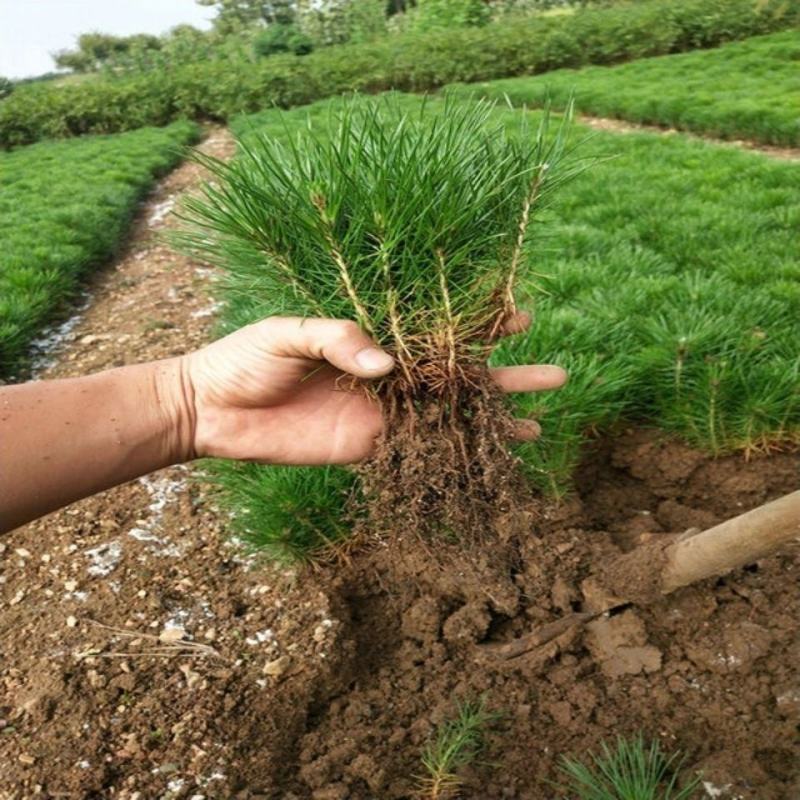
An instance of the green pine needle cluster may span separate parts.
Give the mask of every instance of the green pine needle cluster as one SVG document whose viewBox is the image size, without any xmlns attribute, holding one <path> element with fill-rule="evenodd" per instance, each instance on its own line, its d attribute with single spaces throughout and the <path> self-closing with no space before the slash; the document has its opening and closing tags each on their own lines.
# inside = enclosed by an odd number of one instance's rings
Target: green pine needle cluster
<svg viewBox="0 0 800 800">
<path fill-rule="evenodd" d="M 477 701 L 467 701 L 459 704 L 456 716 L 438 727 L 435 734 L 425 747 L 421 758 L 426 774 L 421 778 L 419 796 L 425 800 L 445 800 L 456 797 L 463 780 L 458 774 L 460 769 L 474 762 L 484 748 L 484 739 L 486 728 L 498 716 L 487 711 L 485 697 Z"/>
<path fill-rule="evenodd" d="M 353 319 L 397 360 L 394 374 L 369 386 L 391 408 L 414 414 L 418 403 L 434 401 L 445 415 L 453 413 L 459 391 L 479 380 L 505 320 L 515 312 L 517 284 L 529 278 L 523 252 L 537 216 L 560 184 L 582 169 L 579 161 L 569 158 L 568 117 L 552 131 L 546 114 L 535 130 L 528 127 L 526 116 L 519 112 L 519 130 L 511 137 L 494 120 L 492 103 L 413 102 L 392 95 L 376 99 L 352 97 L 330 105 L 323 114 L 296 126 L 287 119 L 277 132 L 254 132 L 242 141 L 239 155 L 230 164 L 198 155 L 213 176 L 203 196 L 188 198 L 182 213 L 188 225 L 176 236 L 180 246 L 221 267 L 228 305 L 226 328 L 236 327 L 255 318 L 276 314 Z M 236 523 L 246 538 L 280 560 L 315 558 L 341 541 L 353 520 L 346 501 L 359 493 L 351 473 L 334 468 L 269 469 L 223 463 L 211 469 L 224 497 L 239 511 Z"/>
<path fill-rule="evenodd" d="M 355 474 L 348 470 L 336 467 L 262 467 L 256 464 L 236 461 L 213 460 L 204 463 L 203 478 L 211 482 L 213 492 L 225 506 L 235 509 L 231 528 L 251 550 L 276 563 L 286 566 L 319 562 L 324 556 L 334 557 L 343 551 L 351 532 L 358 506 L 353 500 L 359 492 Z"/>
<path fill-rule="evenodd" d="M 563 759 L 561 770 L 568 779 L 570 795 L 582 800 L 689 800 L 696 795 L 700 785 L 700 778 L 694 777 L 680 785 L 678 775 L 682 761 L 677 754 L 665 755 L 656 739 L 648 747 L 640 735 L 630 740 L 619 738 L 614 749 L 603 743 L 600 755 L 590 755 L 588 762 L 569 759 Z"/>
<path fill-rule="evenodd" d="M 525 128 L 513 138 L 492 120 L 491 103 L 403 106 L 390 96 L 375 100 L 354 98 L 334 107 L 323 125 L 298 126 L 281 139 L 258 133 L 243 142 L 239 156 L 229 164 L 199 156 L 215 177 L 202 196 L 187 201 L 185 215 L 196 227 L 184 235 L 184 244 L 225 270 L 230 291 L 259 297 L 262 309 L 275 313 L 353 319 L 396 358 L 407 388 L 434 391 L 457 379 L 461 364 L 481 360 L 515 306 L 514 291 L 527 272 L 522 252 L 534 218 L 556 188 L 577 169 L 561 164 L 567 148 L 565 125 L 549 137 L 546 117 L 535 133 Z"/>
</svg>

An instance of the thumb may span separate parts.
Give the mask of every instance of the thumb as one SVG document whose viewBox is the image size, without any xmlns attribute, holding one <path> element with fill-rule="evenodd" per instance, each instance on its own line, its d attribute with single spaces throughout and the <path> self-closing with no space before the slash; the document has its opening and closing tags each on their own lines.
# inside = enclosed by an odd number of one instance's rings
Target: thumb
<svg viewBox="0 0 800 800">
<path fill-rule="evenodd" d="M 271 318 L 257 324 L 269 326 L 270 350 L 277 355 L 281 355 L 327 361 L 339 369 L 357 377 L 372 378 L 385 375 L 394 368 L 395 362 L 391 355 L 383 350 L 353 321 L 345 320 L 310 318 Z"/>
</svg>

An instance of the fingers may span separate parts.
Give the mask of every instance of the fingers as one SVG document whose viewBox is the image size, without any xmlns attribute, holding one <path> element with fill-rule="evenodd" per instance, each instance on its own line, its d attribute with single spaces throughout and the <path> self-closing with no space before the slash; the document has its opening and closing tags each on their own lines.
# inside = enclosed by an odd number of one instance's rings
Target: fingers
<svg viewBox="0 0 800 800">
<path fill-rule="evenodd" d="M 288 318 L 273 317 L 252 326 L 265 336 L 269 350 L 272 354 L 327 361 L 339 369 L 358 377 L 369 378 L 385 375 L 393 369 L 395 359 L 376 345 L 372 339 L 354 322 L 349 320 Z"/>
<path fill-rule="evenodd" d="M 566 383 L 568 376 L 565 370 L 555 365 L 526 365 L 524 366 L 517 366 L 496 368 L 491 371 L 494 379 L 505 393 L 541 391 L 560 388 Z"/>
<path fill-rule="evenodd" d="M 355 322 L 348 320 L 288 317 L 272 317 L 250 326 L 248 330 L 262 340 L 259 344 L 275 355 L 327 361 L 342 371 L 363 378 L 377 377 L 388 374 L 395 366 L 394 359 L 377 345 Z M 566 382 L 567 374 L 562 368 L 552 365 L 527 365 L 492 369 L 492 376 L 505 392 L 520 392 L 539 391 L 558 388 Z M 527 312 L 520 312 L 509 318 L 504 330 L 523 330 L 531 322 Z"/>
<path fill-rule="evenodd" d="M 537 439 L 541 434 L 541 427 L 537 421 L 530 419 L 517 418 L 515 421 L 515 427 L 514 438 L 518 441 L 531 441 Z"/>
<path fill-rule="evenodd" d="M 531 323 L 531 315 L 525 311 L 518 311 L 506 319 L 501 329 L 501 335 L 505 336 L 520 333 L 528 329 Z"/>
</svg>

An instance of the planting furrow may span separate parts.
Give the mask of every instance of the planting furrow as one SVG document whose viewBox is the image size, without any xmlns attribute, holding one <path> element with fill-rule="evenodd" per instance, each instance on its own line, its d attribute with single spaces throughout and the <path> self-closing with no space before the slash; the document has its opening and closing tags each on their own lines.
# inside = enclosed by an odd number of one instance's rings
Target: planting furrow
<svg viewBox="0 0 800 800">
<path fill-rule="evenodd" d="M 641 123 L 636 123 L 614 118 L 598 117 L 581 114 L 577 118 L 585 125 L 595 130 L 621 134 L 647 132 L 670 136 L 679 135 L 688 139 L 701 140 L 722 147 L 737 148 L 760 153 L 769 157 L 781 160 L 794 161 L 800 160 L 800 148 L 769 145 L 746 139 L 721 139 L 708 135 L 667 126 L 650 125 Z"/>
</svg>

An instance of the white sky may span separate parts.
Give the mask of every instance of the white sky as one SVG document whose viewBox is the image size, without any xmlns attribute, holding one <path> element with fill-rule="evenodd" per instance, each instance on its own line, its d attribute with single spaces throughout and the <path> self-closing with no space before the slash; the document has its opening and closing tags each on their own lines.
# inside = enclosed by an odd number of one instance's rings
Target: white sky
<svg viewBox="0 0 800 800">
<path fill-rule="evenodd" d="M 15 78 L 34 76 L 51 71 L 55 68 L 49 53 L 74 46 L 78 34 L 94 30 L 121 35 L 140 33 L 159 34 L 178 24 L 188 23 L 200 28 L 208 28 L 215 9 L 197 5 L 194 0 L 0 0 L 0 76 Z"/>
</svg>

